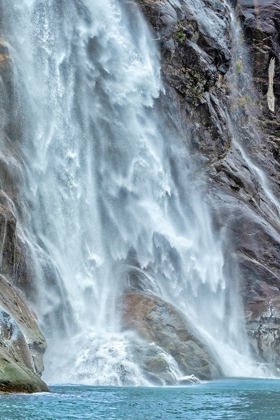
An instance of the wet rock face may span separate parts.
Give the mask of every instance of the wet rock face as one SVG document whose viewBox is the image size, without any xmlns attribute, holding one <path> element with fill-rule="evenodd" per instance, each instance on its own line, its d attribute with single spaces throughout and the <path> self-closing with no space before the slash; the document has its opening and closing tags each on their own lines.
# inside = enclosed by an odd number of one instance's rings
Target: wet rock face
<svg viewBox="0 0 280 420">
<path fill-rule="evenodd" d="M 17 222 L 11 210 L 7 207 L 9 203 L 9 198 L 8 194 L 0 190 L 0 241 L 1 245 L 0 260 L 0 267 L 1 271 L 0 278 L 0 391 L 9 392 L 32 392 L 47 391 L 49 387 L 39 378 L 44 370 L 43 361 L 43 356 L 46 349 L 46 341 L 38 326 L 35 314 L 31 310 L 26 302 L 22 291 L 16 285 L 20 286 L 27 294 L 30 289 L 30 283 L 26 274 L 26 261 L 25 248 L 21 242 L 17 228 Z"/>
<path fill-rule="evenodd" d="M 261 362 L 265 361 L 268 365 L 273 373 L 278 376 L 280 367 L 280 299 L 279 294 L 273 294 L 268 290 L 269 298 L 268 296 L 262 301 L 250 305 L 247 315 L 248 317 L 248 335 L 255 354 L 260 356 L 260 360 Z"/>
<path fill-rule="evenodd" d="M 36 368 L 33 362 L 33 358 L 30 349 L 29 345 L 18 324 L 12 316 L 7 312 L 1 309 L 0 310 L 0 392 L 22 392 L 26 393 L 39 392 L 48 392 L 49 390 L 47 386 L 35 372 Z"/>
<path fill-rule="evenodd" d="M 31 392 L 48 391 L 47 385 L 40 379 L 43 369 L 43 357 L 46 347 L 45 339 L 39 328 L 34 314 L 30 309 L 20 291 L 2 276 L 0 276 L 0 391 L 9 392 Z"/>
<path fill-rule="evenodd" d="M 165 0 L 161 1 L 137 0 L 137 2 L 146 15 L 152 26 L 155 30 L 162 57 L 162 70 L 164 81 L 178 93 L 182 103 L 182 113 L 186 115 L 188 120 L 188 128 L 191 132 L 192 147 L 210 159 L 225 154 L 230 144 L 230 135 L 227 124 L 227 117 L 223 110 L 224 106 L 225 86 L 223 82 L 223 77 L 228 71 L 231 59 L 230 16 L 230 9 L 225 2 L 201 0 L 195 3 L 183 0 Z"/>
<path fill-rule="evenodd" d="M 17 324 L 28 344 L 30 355 L 32 359 L 32 365 L 36 374 L 41 375 L 43 371 L 43 355 L 46 349 L 46 342 L 44 337 L 38 326 L 35 315 L 26 302 L 22 292 L 4 277 L 0 275 L 0 307 L 5 311 L 11 315 Z"/>
<path fill-rule="evenodd" d="M 230 10 L 226 2 L 196 1 L 196 10 L 191 10 L 193 2 L 185 0 L 157 1 L 137 0 L 146 15 L 156 33 L 162 55 L 163 78 L 171 88 L 170 98 L 178 97 L 180 104 L 177 110 L 185 124 L 186 136 L 192 145 L 194 154 L 206 158 L 209 181 L 208 200 L 213 210 L 214 222 L 227 251 L 225 266 L 232 281 L 237 282 L 243 297 L 249 339 L 255 356 L 279 369 L 280 361 L 279 343 L 280 249 L 280 232 L 279 211 L 268 191 L 278 200 L 280 196 L 280 122 L 279 118 L 280 54 L 280 0 L 234 0 L 230 1 L 240 19 L 246 43 L 241 39 L 242 48 L 247 50 L 247 58 L 251 56 L 254 87 L 251 92 L 244 88 L 251 69 L 243 67 L 243 59 L 235 51 L 237 42 L 230 27 Z M 274 113 L 268 106 L 268 94 L 269 88 L 275 97 Z M 242 147 L 252 163 L 248 162 L 234 141 L 234 137 L 239 138 Z M 211 30 L 210 16 L 218 33 Z M 261 176 L 267 179 L 261 186 Z"/>
<path fill-rule="evenodd" d="M 139 4 L 152 24 L 154 29 L 158 32 L 163 61 L 163 72 L 168 82 L 182 95 L 189 96 L 207 91 L 215 84 L 219 76 L 226 73 L 230 64 L 230 42 L 224 41 L 228 38 L 230 14 L 226 3 L 214 0 L 210 3 L 202 0 L 195 4 L 185 1 L 160 1 L 138 0 Z M 209 21 L 212 21 L 212 25 L 208 25 Z"/>
<path fill-rule="evenodd" d="M 279 179 L 277 175 L 279 171 L 278 165 L 280 161 L 280 119 L 279 121 L 280 110 L 280 36 L 279 38 L 280 28 L 279 24 L 280 18 L 280 5 L 278 0 L 259 0 L 256 3 L 251 0 L 239 0 L 236 10 L 240 19 L 248 49 L 252 60 L 252 68 L 254 80 L 254 84 L 259 94 L 259 104 L 262 111 L 259 122 L 262 128 L 264 135 L 262 147 L 267 149 L 263 154 L 268 152 L 271 156 L 264 156 L 270 166 L 275 165 L 277 174 L 273 173 L 273 181 L 279 192 Z M 274 172 L 270 168 L 269 173 Z"/>
<path fill-rule="evenodd" d="M 0 110 L 0 129 L 1 141 L 0 164 L 0 269 L 0 392 L 27 392 L 25 393 L 48 391 L 48 386 L 39 378 L 44 370 L 43 361 L 43 356 L 46 349 L 46 341 L 37 324 L 36 316 L 27 304 L 23 292 L 28 295 L 34 289 L 32 278 L 28 273 L 26 247 L 21 239 L 14 213 L 14 206 L 17 202 L 17 192 L 20 187 L 21 171 L 21 157 L 18 151 L 17 142 L 9 140 L 9 135 L 17 139 L 19 118 L 15 115 L 15 102 L 13 82 L 13 74 L 7 48 L 0 38 L 0 75 L 1 87 Z"/>
<path fill-rule="evenodd" d="M 248 194 L 239 218 L 239 223 L 236 223 L 234 241 L 239 251 L 237 257 L 238 259 L 247 316 L 248 335 L 254 352 L 276 369 L 275 373 L 279 374 L 280 361 L 279 342 L 279 315 L 280 301 L 279 297 L 280 283 L 280 235 L 279 212 L 260 188 L 255 188 Z M 259 107 L 258 124 L 261 131 L 260 141 L 250 139 L 251 149 L 251 154 L 258 167 L 265 171 L 268 182 L 267 186 L 279 202 L 280 190 L 279 165 L 280 147 L 279 140 L 280 68 L 280 4 L 278 0 L 260 0 L 256 2 L 249 0 L 239 0 L 236 9 L 241 22 L 248 50 L 251 56 L 254 85 L 258 93 L 258 103 Z M 274 106 L 271 106 L 271 94 Z"/>
<path fill-rule="evenodd" d="M 0 93 L 0 134 L 1 140 L 0 163 L 0 241 L 2 245 L 0 253 L 0 274 L 4 275 L 23 291 L 30 296 L 34 285 L 32 280 L 32 276 L 28 274 L 27 248 L 24 244 L 17 226 L 17 221 L 15 215 L 15 206 L 19 209 L 22 204 L 18 203 L 19 190 L 22 180 L 22 175 L 23 159 L 21 155 L 19 142 L 20 136 L 19 134 L 22 121 L 18 114 L 16 103 L 16 95 L 14 87 L 14 79 L 13 70 L 8 49 L 0 36 L 0 80 L 1 84 Z M 0 9 L 0 20 L 1 18 L 1 7 Z"/>
<path fill-rule="evenodd" d="M 259 0 L 255 2 L 252 0 L 239 0 L 237 8 L 244 30 L 244 34 L 251 54 L 253 66 L 253 70 L 255 81 L 255 85 L 265 98 L 269 87 L 269 66 L 271 59 L 275 59 L 274 93 L 276 98 L 276 110 L 279 114 L 280 84 L 280 41 L 279 39 L 280 5 L 278 0 Z"/>
<path fill-rule="evenodd" d="M 122 298 L 120 303 L 124 330 L 131 330 L 136 332 L 149 343 L 153 343 L 172 357 L 178 365 L 183 377 L 193 375 L 200 379 L 212 379 L 220 376 L 215 363 L 203 344 L 190 332 L 191 328 L 183 314 L 171 305 L 156 296 L 141 294 L 143 293 L 127 293 Z M 159 356 L 154 356 L 146 359 L 144 370 L 146 369 L 150 376 L 166 379 L 167 369 L 168 365 L 164 359 L 159 360 Z M 168 381 L 172 383 L 171 377 Z"/>
</svg>

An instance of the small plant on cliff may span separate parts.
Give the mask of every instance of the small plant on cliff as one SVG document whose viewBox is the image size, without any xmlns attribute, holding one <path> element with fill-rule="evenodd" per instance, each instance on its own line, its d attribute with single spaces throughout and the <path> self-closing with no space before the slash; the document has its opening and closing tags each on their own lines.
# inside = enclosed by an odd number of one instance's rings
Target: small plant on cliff
<svg viewBox="0 0 280 420">
<path fill-rule="evenodd" d="M 249 106 L 253 105 L 254 102 L 252 97 L 248 94 L 246 94 L 245 97 L 246 101 L 248 105 Z"/>
<path fill-rule="evenodd" d="M 178 42 L 182 43 L 184 42 L 186 38 L 186 34 L 181 30 L 180 30 L 176 33 L 176 37 L 178 41 Z"/>
<path fill-rule="evenodd" d="M 235 71 L 238 76 L 242 71 L 243 69 L 243 63 L 241 59 L 238 59 L 235 64 Z"/>
</svg>

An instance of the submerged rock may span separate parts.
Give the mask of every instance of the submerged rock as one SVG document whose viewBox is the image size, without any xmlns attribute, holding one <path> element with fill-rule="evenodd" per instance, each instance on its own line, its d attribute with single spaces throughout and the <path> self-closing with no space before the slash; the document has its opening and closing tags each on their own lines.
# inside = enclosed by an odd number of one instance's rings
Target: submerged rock
<svg viewBox="0 0 280 420">
<path fill-rule="evenodd" d="M 193 375 L 189 376 L 186 376 L 182 378 L 180 378 L 179 382 L 178 380 L 179 384 L 184 385 L 191 385 L 200 384 L 201 382 L 200 380 Z"/>
<path fill-rule="evenodd" d="M 184 315 L 172 305 L 166 302 L 157 296 L 147 295 L 139 293 L 127 293 L 122 297 L 120 302 L 122 314 L 123 329 L 137 332 L 139 336 L 146 340 L 148 343 L 152 343 L 160 348 L 174 359 L 181 373 L 181 377 L 189 376 L 193 375 L 200 379 L 205 379 L 216 378 L 220 376 L 218 369 L 215 362 L 204 345 L 191 333 L 192 329 Z M 152 376 L 165 379 L 168 374 L 168 363 L 165 358 L 158 356 L 153 356 L 147 357 L 144 363 L 144 369 Z"/>
</svg>

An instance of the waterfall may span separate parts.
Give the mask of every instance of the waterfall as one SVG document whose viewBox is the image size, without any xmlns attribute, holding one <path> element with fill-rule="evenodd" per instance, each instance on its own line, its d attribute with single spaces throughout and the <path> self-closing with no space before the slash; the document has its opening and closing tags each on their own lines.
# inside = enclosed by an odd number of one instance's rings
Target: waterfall
<svg viewBox="0 0 280 420">
<path fill-rule="evenodd" d="M 23 239 L 28 246 L 35 284 L 31 300 L 48 341 L 45 378 L 51 382 L 71 382 L 104 385 L 113 384 L 148 385 L 135 357 L 134 348 L 145 344 L 133 333 L 123 333 L 116 304 L 123 291 L 136 280 L 145 292 L 159 296 L 183 312 L 198 334 L 215 354 L 223 374 L 229 376 L 250 376 L 252 372 L 237 282 L 225 269 L 224 255 L 219 234 L 213 230 L 211 212 L 206 200 L 207 183 L 200 165 L 193 157 L 188 147 L 188 133 L 183 131 L 169 108 L 160 74 L 160 57 L 153 36 L 133 1 L 129 4 L 116 0 L 2 0 L 4 35 L 13 63 L 20 130 L 13 135 L 23 157 L 19 220 Z M 175 377 L 180 378 L 180 370 L 171 356 L 158 349 L 166 359 Z"/>
</svg>

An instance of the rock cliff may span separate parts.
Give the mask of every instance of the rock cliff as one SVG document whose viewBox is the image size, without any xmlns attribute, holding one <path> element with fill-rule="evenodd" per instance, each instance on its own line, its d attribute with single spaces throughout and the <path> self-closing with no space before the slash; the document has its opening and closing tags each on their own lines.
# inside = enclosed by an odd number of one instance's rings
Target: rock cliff
<svg viewBox="0 0 280 420">
<path fill-rule="evenodd" d="M 169 88 L 167 92 L 173 102 L 179 104 L 177 112 L 182 116 L 194 155 L 199 156 L 209 175 L 209 197 L 217 229 L 221 232 L 227 254 L 226 263 L 229 275 L 238 285 L 243 297 L 251 349 L 260 362 L 271 363 L 277 374 L 279 363 L 279 308 L 280 270 L 279 173 L 279 30 L 280 4 L 278 0 L 261 1 L 243 0 L 231 2 L 231 7 L 225 2 L 212 0 L 193 3 L 185 0 L 137 1 L 152 26 L 162 54 L 162 76 Z M 238 20 L 243 32 L 235 31 Z"/>
<path fill-rule="evenodd" d="M 44 369 L 43 362 L 43 356 L 46 349 L 46 341 L 39 328 L 36 316 L 28 304 L 25 296 L 30 292 L 32 283 L 31 277 L 28 277 L 26 269 L 26 257 L 25 250 L 14 212 L 18 187 L 19 189 L 20 158 L 16 144 L 9 139 L 8 135 L 17 130 L 16 118 L 13 112 L 13 80 L 11 64 L 8 51 L 1 39 L 0 44 L 1 111 L 0 117 L 1 152 L 0 157 L 0 239 L 1 246 L 0 265 L 0 392 L 20 392 L 29 393 L 34 392 L 49 391 L 48 387 L 40 378 Z"/>
<path fill-rule="evenodd" d="M 33 392 L 48 391 L 47 385 L 40 379 L 43 369 L 43 357 L 46 347 L 46 342 L 36 322 L 36 318 L 23 298 L 22 293 L 2 276 L 0 278 L 0 298 L 1 302 L 0 313 L 0 392 Z"/>
</svg>

